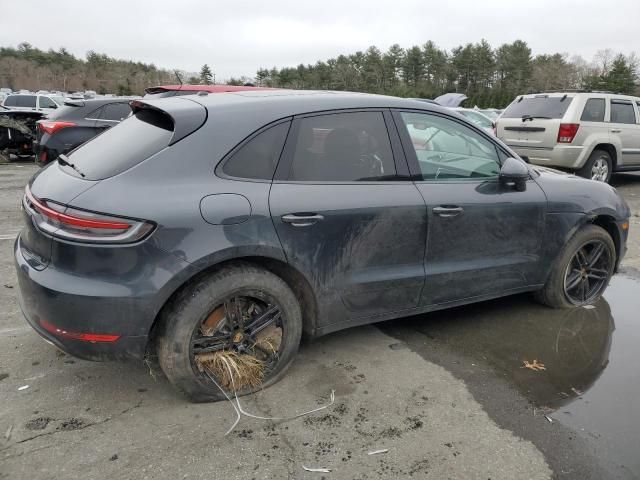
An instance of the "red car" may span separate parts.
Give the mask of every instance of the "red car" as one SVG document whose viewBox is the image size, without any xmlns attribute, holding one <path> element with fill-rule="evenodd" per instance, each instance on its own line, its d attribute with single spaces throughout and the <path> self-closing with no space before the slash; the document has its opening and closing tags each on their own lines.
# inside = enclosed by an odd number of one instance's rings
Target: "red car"
<svg viewBox="0 0 640 480">
<path fill-rule="evenodd" d="M 196 94 L 199 92 L 218 93 L 259 90 L 269 89 L 266 87 L 244 86 L 224 85 L 196 85 L 185 84 L 181 85 L 167 85 L 151 87 L 145 89 L 145 94 L 143 98 L 160 98 L 174 96 Z"/>
</svg>

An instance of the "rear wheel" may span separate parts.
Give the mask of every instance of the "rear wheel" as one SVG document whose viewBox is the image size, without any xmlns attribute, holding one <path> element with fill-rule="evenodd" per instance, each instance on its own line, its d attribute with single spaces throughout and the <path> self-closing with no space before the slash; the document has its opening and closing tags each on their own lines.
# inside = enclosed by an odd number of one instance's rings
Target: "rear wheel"
<svg viewBox="0 0 640 480">
<path fill-rule="evenodd" d="M 603 150 L 594 150 L 585 164 L 577 173 L 582 177 L 607 183 L 609 182 L 611 176 L 613 163 L 609 154 Z"/>
<path fill-rule="evenodd" d="M 248 264 L 227 267 L 199 280 L 182 290 L 161 315 L 157 347 L 160 366 L 172 384 L 194 401 L 213 401 L 225 399 L 222 389 L 230 396 L 235 392 L 244 395 L 273 384 L 281 378 L 297 352 L 302 330 L 300 306 L 294 294 L 285 282 L 274 274 Z"/>
<path fill-rule="evenodd" d="M 600 298 L 607 286 L 613 273 L 616 261 L 616 255 L 614 243 L 609 234 L 603 229 L 595 225 L 588 225 L 579 230 L 567 244 L 557 262 L 553 267 L 548 280 L 543 289 L 536 293 L 536 299 L 549 306 L 559 308 L 567 308 L 595 303 Z"/>
</svg>

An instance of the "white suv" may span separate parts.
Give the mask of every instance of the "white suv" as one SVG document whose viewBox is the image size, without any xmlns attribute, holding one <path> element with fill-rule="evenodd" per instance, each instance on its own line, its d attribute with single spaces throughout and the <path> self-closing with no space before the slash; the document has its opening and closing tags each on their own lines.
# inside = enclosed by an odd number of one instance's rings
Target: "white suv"
<svg viewBox="0 0 640 480">
<path fill-rule="evenodd" d="M 584 177 L 608 182 L 613 171 L 640 170 L 640 98 L 609 93 L 589 92 L 564 92 L 522 95 L 518 97 L 510 104 L 497 121 L 497 136 L 517 153 L 528 158 L 531 163 L 571 170 Z"/>
</svg>

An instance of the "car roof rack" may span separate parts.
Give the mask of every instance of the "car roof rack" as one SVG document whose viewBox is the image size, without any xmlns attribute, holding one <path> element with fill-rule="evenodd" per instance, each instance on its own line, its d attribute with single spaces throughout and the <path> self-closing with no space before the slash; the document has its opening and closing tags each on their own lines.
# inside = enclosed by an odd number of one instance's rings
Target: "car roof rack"
<svg viewBox="0 0 640 480">
<path fill-rule="evenodd" d="M 556 93 L 588 93 L 609 94 L 626 95 L 633 96 L 628 94 L 624 94 L 620 92 L 609 91 L 603 90 L 576 89 L 559 89 L 555 90 L 537 91 L 532 91 L 527 94 L 533 94 Z"/>
</svg>

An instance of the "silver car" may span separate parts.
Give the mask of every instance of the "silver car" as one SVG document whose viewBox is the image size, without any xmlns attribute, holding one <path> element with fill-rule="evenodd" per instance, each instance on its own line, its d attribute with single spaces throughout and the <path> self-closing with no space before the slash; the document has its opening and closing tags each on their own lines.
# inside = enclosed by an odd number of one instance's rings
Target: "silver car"
<svg viewBox="0 0 640 480">
<path fill-rule="evenodd" d="M 517 97 L 497 120 L 497 136 L 520 155 L 528 157 L 531 163 L 569 170 L 589 179 L 609 182 L 612 172 L 621 171 L 640 170 L 640 98 L 617 94 L 597 92 L 562 92 L 524 95 Z"/>
</svg>

